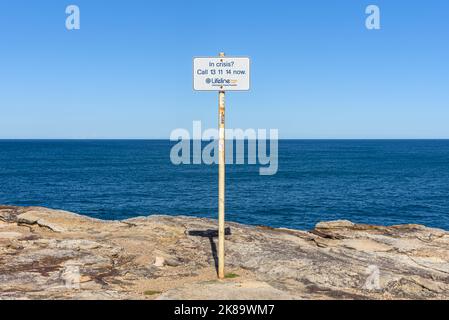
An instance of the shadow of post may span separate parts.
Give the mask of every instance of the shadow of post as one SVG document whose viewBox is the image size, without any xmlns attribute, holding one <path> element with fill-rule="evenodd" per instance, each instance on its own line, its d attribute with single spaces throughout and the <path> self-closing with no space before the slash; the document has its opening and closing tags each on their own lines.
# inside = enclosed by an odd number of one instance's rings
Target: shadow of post
<svg viewBox="0 0 449 320">
<path fill-rule="evenodd" d="M 219 231 L 210 229 L 208 230 L 196 230 L 188 231 L 188 235 L 191 236 L 195 236 L 199 237 L 208 238 L 210 243 L 212 255 L 214 260 L 214 263 L 217 274 L 218 274 L 218 258 L 217 249 L 216 245 L 214 241 L 214 238 L 218 238 L 218 232 Z M 231 235 L 231 231 L 230 227 L 226 227 L 225 230 L 225 236 L 230 235 Z"/>
</svg>

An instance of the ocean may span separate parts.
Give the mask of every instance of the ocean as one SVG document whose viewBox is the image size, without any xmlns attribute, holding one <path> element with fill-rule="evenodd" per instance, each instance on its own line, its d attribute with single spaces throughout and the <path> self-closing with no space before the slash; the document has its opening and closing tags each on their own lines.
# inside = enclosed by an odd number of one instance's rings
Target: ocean
<svg viewBox="0 0 449 320">
<path fill-rule="evenodd" d="M 226 220 L 247 224 L 310 230 L 318 222 L 345 218 L 354 222 L 384 225 L 414 223 L 449 230 L 449 140 L 280 140 L 279 145 L 279 171 L 273 176 L 259 176 L 259 165 L 228 165 L 226 180 Z M 176 143 L 166 140 L 0 140 L 0 205 L 40 206 L 66 210 L 101 219 L 114 220 L 156 214 L 181 215 L 217 218 L 218 170 L 217 165 L 173 165 L 170 160 L 170 149 Z"/>
</svg>

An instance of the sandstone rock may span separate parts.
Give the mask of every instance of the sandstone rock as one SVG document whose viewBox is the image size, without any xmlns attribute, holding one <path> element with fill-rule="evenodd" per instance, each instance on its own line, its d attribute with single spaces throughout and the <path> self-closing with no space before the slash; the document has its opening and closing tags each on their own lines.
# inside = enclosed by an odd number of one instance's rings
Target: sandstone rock
<svg viewBox="0 0 449 320">
<path fill-rule="evenodd" d="M 321 222 L 316 225 L 316 229 L 327 229 L 346 228 L 352 228 L 354 225 L 355 224 L 350 221 L 344 220 L 339 220 L 335 221 Z"/>
<path fill-rule="evenodd" d="M 22 233 L 14 232 L 0 232 L 0 239 L 16 239 L 22 237 L 23 235 Z"/>
<path fill-rule="evenodd" d="M 209 281 L 211 282 L 202 282 L 189 284 L 182 287 L 169 290 L 158 297 L 157 300 L 231 300 L 235 299 L 236 292 L 238 292 L 239 299 L 246 300 L 293 300 L 295 297 L 285 292 L 274 288 L 267 283 L 256 281 L 234 282 Z"/>
<path fill-rule="evenodd" d="M 26 212 L 18 216 L 17 219 L 18 223 L 21 224 L 33 225 L 37 224 L 38 226 L 47 228 L 55 232 L 64 232 L 65 230 L 64 228 L 52 222 L 40 217 L 40 215 L 36 215 L 35 212 L 31 211 L 30 212 Z"/>
<path fill-rule="evenodd" d="M 63 211 L 35 207 L 29 208 L 0 206 L 0 299 L 252 299 L 449 299 L 449 232 L 417 225 L 407 225 L 387 227 L 357 224 L 347 221 L 323 222 L 309 232 L 296 230 L 253 227 L 227 222 L 226 263 L 227 272 L 233 271 L 237 278 L 216 281 L 217 222 L 212 220 L 187 217 L 155 216 L 135 218 L 123 221 L 102 221 Z"/>
</svg>

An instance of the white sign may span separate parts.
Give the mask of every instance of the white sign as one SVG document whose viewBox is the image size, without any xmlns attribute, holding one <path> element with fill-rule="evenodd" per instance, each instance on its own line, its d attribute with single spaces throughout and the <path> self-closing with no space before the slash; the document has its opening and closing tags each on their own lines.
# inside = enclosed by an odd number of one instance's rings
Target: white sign
<svg viewBox="0 0 449 320">
<path fill-rule="evenodd" d="M 246 91 L 250 89 L 250 58 L 234 57 L 208 57 L 206 58 L 194 58 L 194 64 L 193 74 L 194 82 L 194 90 L 199 91 Z"/>
</svg>

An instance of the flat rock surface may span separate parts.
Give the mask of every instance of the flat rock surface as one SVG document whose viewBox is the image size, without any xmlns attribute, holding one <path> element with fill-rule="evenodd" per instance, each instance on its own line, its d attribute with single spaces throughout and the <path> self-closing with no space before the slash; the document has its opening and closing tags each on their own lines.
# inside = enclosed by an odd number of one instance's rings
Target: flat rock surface
<svg viewBox="0 0 449 320">
<path fill-rule="evenodd" d="M 34 207 L 18 207 L 0 206 L 0 299 L 259 299 L 449 299 L 449 232 L 417 225 L 404 225 L 387 227 L 355 224 L 348 221 L 321 222 L 310 232 L 266 227 L 253 227 L 232 223 L 227 224 L 229 231 L 226 237 L 226 262 L 228 278 L 221 281 L 216 280 L 216 220 L 186 217 L 154 216 L 118 221 L 102 221 L 67 212 Z"/>
</svg>

